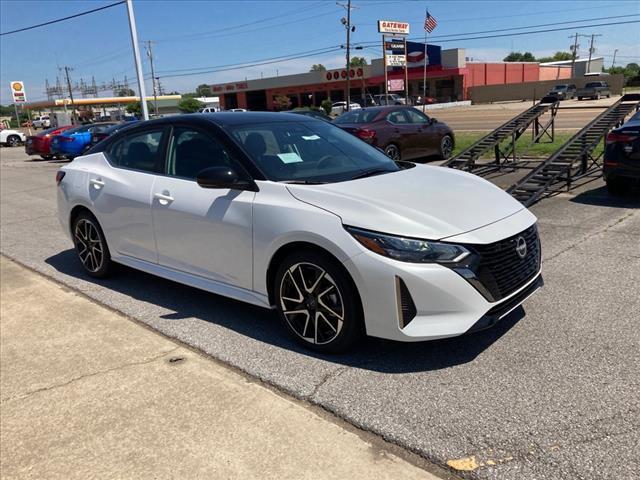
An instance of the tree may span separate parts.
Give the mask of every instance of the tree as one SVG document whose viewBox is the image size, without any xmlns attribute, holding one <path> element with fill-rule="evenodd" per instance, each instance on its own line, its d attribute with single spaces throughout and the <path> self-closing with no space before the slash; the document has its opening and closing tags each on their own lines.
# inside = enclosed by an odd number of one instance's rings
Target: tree
<svg viewBox="0 0 640 480">
<path fill-rule="evenodd" d="M 310 71 L 311 72 L 322 72 L 326 71 L 326 67 L 322 64 L 315 64 L 311 66 Z"/>
<path fill-rule="evenodd" d="M 355 56 L 350 59 L 350 67 L 362 67 L 366 65 L 367 65 L 367 60 L 363 57 L 359 57 Z"/>
<path fill-rule="evenodd" d="M 194 98 L 186 97 L 188 98 L 182 98 L 178 104 L 178 109 L 183 113 L 193 113 L 197 112 L 204 107 L 204 104 Z"/>
<path fill-rule="evenodd" d="M 549 57 L 543 57 L 538 59 L 537 61 L 541 63 L 551 62 L 558 61 L 563 61 L 572 60 L 573 56 L 571 52 L 561 51 L 557 51 L 553 56 Z"/>
<path fill-rule="evenodd" d="M 141 103 L 140 101 L 136 101 L 128 104 L 125 109 L 127 112 L 137 117 L 141 117 L 142 115 L 142 110 Z M 147 102 L 148 111 L 152 111 L 152 106 Z"/>
<path fill-rule="evenodd" d="M 640 66 L 636 63 L 629 63 L 624 67 L 620 66 L 612 67 L 604 70 L 610 74 L 623 74 L 624 76 L 626 86 L 633 86 L 640 85 Z"/>
<path fill-rule="evenodd" d="M 331 100 L 327 99 L 326 99 L 321 102 L 321 107 L 325 112 L 328 115 L 330 115 L 332 107 L 332 103 Z"/>
<path fill-rule="evenodd" d="M 517 52 L 511 52 L 502 60 L 505 62 L 535 62 L 536 60 L 531 52 L 523 52 L 525 53 Z"/>
<path fill-rule="evenodd" d="M 283 95 L 279 95 L 274 98 L 273 105 L 274 103 L 274 108 L 279 111 L 289 109 L 291 105 L 291 101 L 288 96 Z"/>
<path fill-rule="evenodd" d="M 196 88 L 196 92 L 197 96 L 202 97 L 206 97 L 211 96 L 212 92 L 211 91 L 211 86 L 207 84 L 201 84 Z"/>
<path fill-rule="evenodd" d="M 121 89 L 117 91 L 117 96 L 120 97 L 135 96 L 135 92 L 132 89 L 128 88 L 124 87 L 126 88 L 121 88 Z"/>
</svg>

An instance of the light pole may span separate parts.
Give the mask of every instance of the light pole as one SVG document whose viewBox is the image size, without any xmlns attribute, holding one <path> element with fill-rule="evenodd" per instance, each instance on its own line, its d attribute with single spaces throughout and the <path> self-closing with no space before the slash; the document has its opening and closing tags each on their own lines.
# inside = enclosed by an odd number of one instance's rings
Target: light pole
<svg viewBox="0 0 640 480">
<path fill-rule="evenodd" d="M 336 2 L 338 6 L 339 5 L 346 8 L 347 12 L 347 17 L 341 19 L 341 23 L 345 26 L 346 30 L 346 110 L 349 111 L 351 102 L 350 101 L 350 41 L 350 36 L 351 32 L 355 31 L 355 26 L 351 27 L 351 18 L 350 16 L 352 8 L 351 4 L 351 0 L 348 0 L 347 5 Z"/>
<path fill-rule="evenodd" d="M 136 25 L 133 9 L 132 0 L 126 0 L 129 22 L 132 43 L 138 83 L 141 105 L 143 116 L 143 120 L 149 120 L 149 114 L 146 102 L 146 96 L 143 73 L 142 69 Z"/>
</svg>

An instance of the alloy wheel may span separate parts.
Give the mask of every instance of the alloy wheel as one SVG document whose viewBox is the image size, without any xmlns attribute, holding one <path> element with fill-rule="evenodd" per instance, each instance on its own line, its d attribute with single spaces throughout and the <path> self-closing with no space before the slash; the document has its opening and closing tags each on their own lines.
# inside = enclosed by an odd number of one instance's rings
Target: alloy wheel
<svg viewBox="0 0 640 480">
<path fill-rule="evenodd" d="M 13 147 L 18 146 L 19 142 L 20 144 L 20 140 L 17 136 L 13 135 L 10 135 L 7 141 L 10 147 Z"/>
<path fill-rule="evenodd" d="M 441 143 L 441 156 L 445 159 L 449 158 L 451 154 L 453 149 L 453 145 L 451 137 L 447 135 L 442 138 Z"/>
<path fill-rule="evenodd" d="M 78 255 L 84 267 L 90 272 L 96 272 L 102 267 L 104 260 L 104 247 L 102 243 L 100 235 L 96 226 L 89 220 L 84 218 L 77 221 L 74 231 L 74 239 Z"/>
<path fill-rule="evenodd" d="M 344 324 L 345 308 L 340 290 L 333 278 L 322 268 L 312 263 L 302 262 L 293 265 L 287 270 L 282 278 L 279 291 L 279 300 L 283 315 L 291 329 L 300 337 L 307 342 L 317 345 L 323 345 L 332 342 L 340 333 Z"/>
<path fill-rule="evenodd" d="M 399 161 L 400 159 L 400 151 L 396 145 L 391 144 L 387 146 L 385 150 L 385 154 L 393 160 L 395 161 Z"/>
</svg>

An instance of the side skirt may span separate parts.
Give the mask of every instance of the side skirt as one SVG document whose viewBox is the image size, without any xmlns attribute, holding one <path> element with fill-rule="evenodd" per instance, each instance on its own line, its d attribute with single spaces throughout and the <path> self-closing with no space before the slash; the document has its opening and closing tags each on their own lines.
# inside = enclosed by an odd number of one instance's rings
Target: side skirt
<svg viewBox="0 0 640 480">
<path fill-rule="evenodd" d="M 113 261 L 138 270 L 199 289 L 261 307 L 270 309 L 272 308 L 269 303 L 268 296 L 252 291 L 184 272 L 172 269 L 167 267 L 122 255 L 117 255 L 117 257 L 112 257 Z"/>
</svg>

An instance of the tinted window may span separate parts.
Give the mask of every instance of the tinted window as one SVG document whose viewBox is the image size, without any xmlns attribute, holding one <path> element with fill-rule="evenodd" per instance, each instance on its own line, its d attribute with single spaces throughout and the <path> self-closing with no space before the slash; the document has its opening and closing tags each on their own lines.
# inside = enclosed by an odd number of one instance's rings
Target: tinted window
<svg viewBox="0 0 640 480">
<path fill-rule="evenodd" d="M 109 148 L 107 152 L 110 163 L 115 166 L 152 173 L 159 173 L 162 171 L 161 144 L 163 129 L 135 133 L 124 136 L 113 143 Z"/>
<path fill-rule="evenodd" d="M 357 109 L 345 113 L 340 116 L 334 120 L 334 124 L 364 123 L 369 123 L 373 121 L 377 116 L 379 112 L 376 110 L 361 109 Z"/>
<path fill-rule="evenodd" d="M 392 123 L 395 124 L 405 124 L 409 123 L 408 119 L 403 110 L 399 110 L 389 113 L 387 116 L 387 120 Z"/>
<path fill-rule="evenodd" d="M 167 166 L 167 174 L 173 176 L 189 179 L 195 179 L 199 172 L 207 168 L 219 166 L 227 167 L 232 165 L 231 157 L 223 146 L 217 140 L 206 134 L 189 128 L 176 128 L 171 139 L 169 150 L 169 158 Z"/>
<path fill-rule="evenodd" d="M 253 161 L 265 174 L 268 179 L 278 181 L 328 182 L 348 180 L 368 170 L 396 171 L 400 168 L 383 153 L 352 135 L 326 122 L 282 122 L 258 125 L 245 125 L 230 128 L 232 137 L 240 144 Z"/>
<path fill-rule="evenodd" d="M 405 111 L 410 121 L 410 123 L 419 124 L 424 124 L 429 122 L 429 120 L 427 116 L 418 111 L 414 109 L 408 109 Z"/>
</svg>

